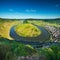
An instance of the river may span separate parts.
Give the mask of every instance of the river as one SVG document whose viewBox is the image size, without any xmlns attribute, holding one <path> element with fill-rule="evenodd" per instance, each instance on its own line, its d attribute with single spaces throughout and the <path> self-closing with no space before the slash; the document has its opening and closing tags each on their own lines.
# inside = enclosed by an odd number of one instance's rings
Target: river
<svg viewBox="0 0 60 60">
<path fill-rule="evenodd" d="M 46 29 L 42 27 L 38 26 L 37 26 L 42 32 L 42 34 L 36 37 L 24 37 L 17 35 L 17 34 L 14 29 L 15 26 L 13 26 L 10 31 L 10 35 L 13 39 L 14 37 L 14 40 L 27 44 L 36 44 L 34 45 L 38 44 L 39 46 L 39 44 L 44 42 L 49 41 L 50 35 Z"/>
</svg>

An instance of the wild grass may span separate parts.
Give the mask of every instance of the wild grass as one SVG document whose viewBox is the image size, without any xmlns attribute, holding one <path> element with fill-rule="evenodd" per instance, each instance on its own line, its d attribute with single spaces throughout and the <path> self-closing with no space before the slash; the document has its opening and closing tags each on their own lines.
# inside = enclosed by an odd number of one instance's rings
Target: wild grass
<svg viewBox="0 0 60 60">
<path fill-rule="evenodd" d="M 46 60 L 60 60 L 60 48 L 57 44 L 57 47 L 56 45 L 52 45 L 51 47 L 46 48 L 42 47 L 41 49 L 41 46 L 39 51 L 39 49 L 37 50 L 32 47 L 29 45 L 21 44 L 20 42 L 10 41 L 11 38 L 9 34 L 10 32 L 11 27 L 19 23 L 20 25 L 21 23 L 20 22 L 22 21 L 12 20 L 0 20 L 0 60 L 15 60 L 16 56 L 24 56 L 31 55 L 31 56 L 36 53 L 39 55 L 40 59 L 43 58 Z M 53 20 L 55 21 L 44 21 L 38 20 L 40 21 L 33 20 L 35 21 L 27 21 L 30 23 L 34 23 L 35 24 L 43 27 L 47 25 L 52 26 L 54 26 L 58 28 L 59 26 L 60 28 L 60 21 L 55 20 L 57 21 Z M 30 34 L 30 33 L 29 32 L 29 34 Z M 7 40 L 7 38 L 8 38 L 8 39 Z M 2 57 L 1 58 L 1 56 L 2 56 Z"/>
<path fill-rule="evenodd" d="M 16 21 L 9 20 L 11 21 L 7 20 L 9 21 L 4 20 L 0 20 L 0 37 L 2 37 L 6 38 L 11 39 L 10 35 L 9 35 L 11 27 L 17 24 L 19 22 L 15 20 Z"/>
<path fill-rule="evenodd" d="M 36 21 L 36 20 L 31 21 L 33 20 L 27 22 L 33 23 L 40 26 L 44 26 L 43 27 L 47 25 L 49 26 L 60 27 L 60 20 L 40 20 Z"/>
<path fill-rule="evenodd" d="M 17 24 L 21 24 L 22 22 L 22 20 L 11 20 L 7 19 L 9 20 L 4 19 L 0 19 L 0 37 L 9 38 L 7 39 L 12 39 L 9 34 L 10 32 L 11 27 Z M 30 23 L 33 23 L 39 26 L 45 27 L 47 25 L 57 27 L 59 30 L 60 28 L 60 20 L 26 20 Z M 30 31 L 30 30 L 29 29 L 29 31 Z M 31 34 L 31 33 L 30 32 L 30 34 Z"/>
<path fill-rule="evenodd" d="M 31 24 L 27 23 L 23 24 L 21 24 L 20 26 L 20 24 L 15 27 L 15 30 L 18 35 L 25 37 L 35 37 L 41 34 L 42 32 L 35 26 Z"/>
</svg>

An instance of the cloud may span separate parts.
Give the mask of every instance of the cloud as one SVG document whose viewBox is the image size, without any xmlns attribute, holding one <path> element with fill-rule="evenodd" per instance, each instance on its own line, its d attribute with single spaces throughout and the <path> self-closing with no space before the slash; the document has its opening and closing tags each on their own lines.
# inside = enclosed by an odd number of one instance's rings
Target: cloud
<svg viewBox="0 0 60 60">
<path fill-rule="evenodd" d="M 36 10 L 32 9 L 29 10 L 29 9 L 24 10 L 27 12 L 36 12 Z"/>
<path fill-rule="evenodd" d="M 9 11 L 13 11 L 13 9 L 9 9 Z"/>
</svg>

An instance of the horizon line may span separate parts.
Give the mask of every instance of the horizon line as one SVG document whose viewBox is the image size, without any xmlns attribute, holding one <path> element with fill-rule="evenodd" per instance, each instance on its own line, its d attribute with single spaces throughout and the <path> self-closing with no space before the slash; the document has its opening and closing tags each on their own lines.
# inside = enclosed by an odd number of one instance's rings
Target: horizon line
<svg viewBox="0 0 60 60">
<path fill-rule="evenodd" d="M 56 17 L 58 18 L 6 18 L 0 17 L 0 19 L 60 19 L 60 18 Z"/>
</svg>

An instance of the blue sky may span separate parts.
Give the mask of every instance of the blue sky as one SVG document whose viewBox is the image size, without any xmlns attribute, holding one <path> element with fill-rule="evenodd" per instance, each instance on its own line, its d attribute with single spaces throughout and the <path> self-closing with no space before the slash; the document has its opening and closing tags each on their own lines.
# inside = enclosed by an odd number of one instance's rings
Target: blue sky
<svg viewBox="0 0 60 60">
<path fill-rule="evenodd" d="M 0 18 L 17 18 L 18 19 L 23 18 L 21 19 L 26 18 L 39 18 L 37 19 L 42 18 L 42 19 L 49 18 L 60 18 L 60 0 L 0 0 Z"/>
</svg>

